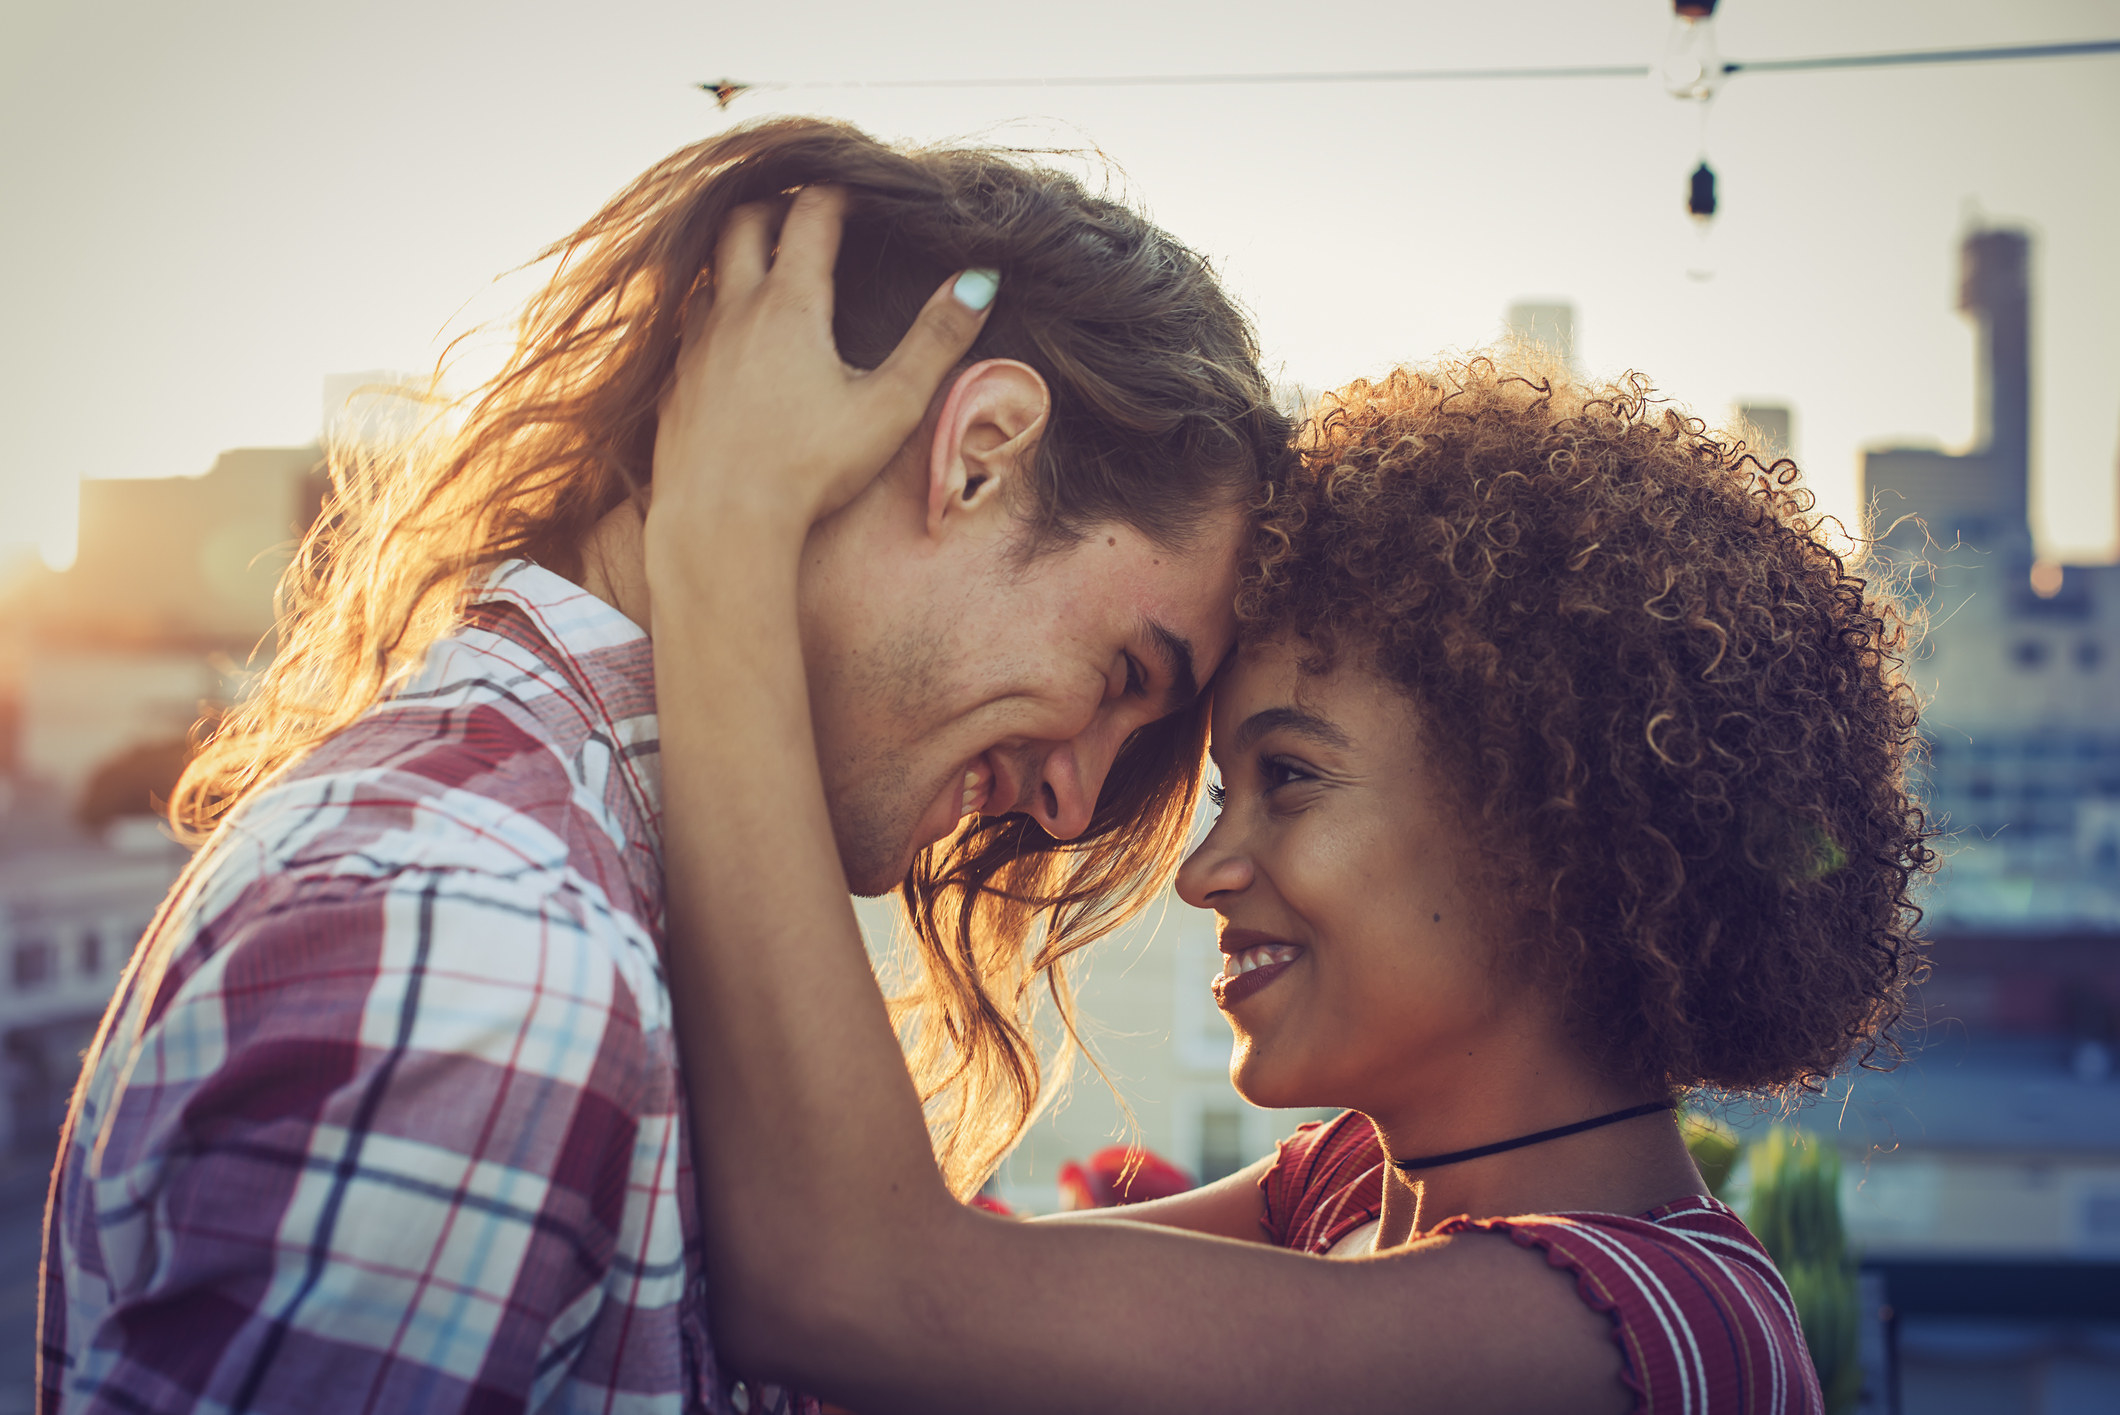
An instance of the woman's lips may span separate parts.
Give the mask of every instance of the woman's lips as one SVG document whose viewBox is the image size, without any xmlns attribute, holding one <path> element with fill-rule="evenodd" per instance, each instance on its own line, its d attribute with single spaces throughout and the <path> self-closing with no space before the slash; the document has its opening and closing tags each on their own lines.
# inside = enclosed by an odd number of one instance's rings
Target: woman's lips
<svg viewBox="0 0 2120 1415">
<path fill-rule="evenodd" d="M 1300 946 L 1282 943 L 1263 943 L 1226 954 L 1223 972 L 1213 980 L 1212 987 L 1218 1006 L 1227 1010 L 1266 987 L 1288 970 L 1304 951 Z"/>
</svg>

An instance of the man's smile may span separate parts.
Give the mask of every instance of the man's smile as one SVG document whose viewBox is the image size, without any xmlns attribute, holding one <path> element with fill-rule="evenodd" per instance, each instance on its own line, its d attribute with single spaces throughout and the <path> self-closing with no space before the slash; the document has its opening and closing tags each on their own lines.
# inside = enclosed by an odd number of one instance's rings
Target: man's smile
<svg viewBox="0 0 2120 1415">
<path fill-rule="evenodd" d="M 969 764 L 964 774 L 960 818 L 981 812 L 993 796 L 996 774 L 987 754 L 982 754 Z"/>
</svg>

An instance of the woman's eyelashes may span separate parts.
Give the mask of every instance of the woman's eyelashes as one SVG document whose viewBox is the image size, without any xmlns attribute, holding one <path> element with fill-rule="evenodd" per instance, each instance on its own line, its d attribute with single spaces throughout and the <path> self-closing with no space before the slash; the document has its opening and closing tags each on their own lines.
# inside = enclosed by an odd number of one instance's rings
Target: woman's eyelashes
<svg viewBox="0 0 2120 1415">
<path fill-rule="evenodd" d="M 1259 757 L 1238 767 L 1234 778 L 1226 771 L 1220 780 L 1207 782 L 1203 791 L 1218 817 L 1227 812 L 1231 794 L 1230 780 L 1236 779 L 1240 798 L 1247 794 L 1263 799 L 1271 810 L 1293 810 L 1303 803 L 1290 788 L 1316 783 L 1320 778 L 1313 768 L 1299 759 L 1275 755 Z"/>
<path fill-rule="evenodd" d="M 1302 763 L 1283 757 L 1266 757 L 1258 759 L 1249 775 L 1255 783 L 1254 792 L 1272 803 L 1275 796 L 1288 788 L 1317 780 L 1316 775 Z M 1227 810 L 1230 790 L 1225 782 L 1209 782 L 1205 789 L 1208 800 L 1218 813 Z"/>
<path fill-rule="evenodd" d="M 1316 780 L 1316 776 L 1301 763 L 1285 757 L 1265 757 L 1259 761 L 1259 774 L 1264 792 L 1269 795 L 1285 787 Z"/>
</svg>

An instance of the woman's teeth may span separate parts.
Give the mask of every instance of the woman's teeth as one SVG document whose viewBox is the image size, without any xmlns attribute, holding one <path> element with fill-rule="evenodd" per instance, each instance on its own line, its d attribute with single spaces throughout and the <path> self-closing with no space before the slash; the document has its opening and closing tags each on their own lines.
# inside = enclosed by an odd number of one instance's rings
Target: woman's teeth
<svg viewBox="0 0 2120 1415">
<path fill-rule="evenodd" d="M 1301 950 L 1293 946 L 1281 944 L 1267 944 L 1252 947 L 1226 957 L 1223 974 L 1224 978 L 1233 978 L 1268 964 L 1292 961 Z"/>
<path fill-rule="evenodd" d="M 979 780 L 977 771 L 968 771 L 965 776 L 961 803 L 960 816 L 970 814 L 977 804 L 981 793 L 978 784 Z"/>
</svg>

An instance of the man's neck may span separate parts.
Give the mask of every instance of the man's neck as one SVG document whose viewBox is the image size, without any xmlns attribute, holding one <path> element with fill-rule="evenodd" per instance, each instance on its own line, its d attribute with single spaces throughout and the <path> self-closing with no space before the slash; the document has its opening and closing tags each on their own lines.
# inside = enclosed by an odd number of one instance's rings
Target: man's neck
<svg viewBox="0 0 2120 1415">
<path fill-rule="evenodd" d="M 604 516 L 590 531 L 582 546 L 581 588 L 612 606 L 645 633 L 651 631 L 649 588 L 645 576 L 643 508 L 637 498 L 625 501 Z"/>
</svg>

